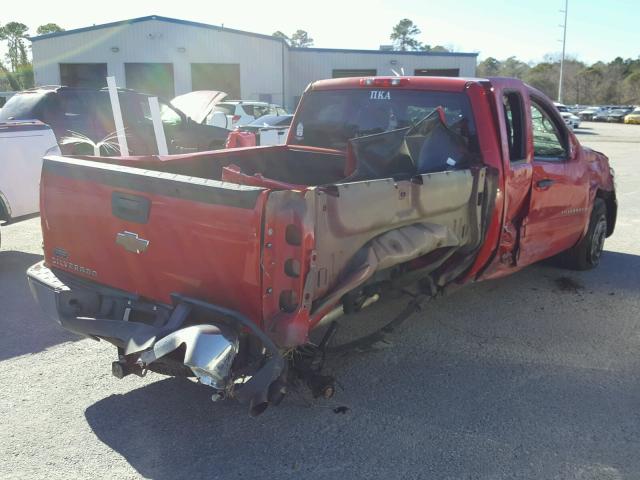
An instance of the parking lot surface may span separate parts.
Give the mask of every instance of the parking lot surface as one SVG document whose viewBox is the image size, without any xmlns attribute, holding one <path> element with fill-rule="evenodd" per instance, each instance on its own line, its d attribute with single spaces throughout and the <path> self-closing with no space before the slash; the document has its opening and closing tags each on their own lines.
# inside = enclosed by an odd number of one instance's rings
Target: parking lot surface
<svg viewBox="0 0 640 480">
<path fill-rule="evenodd" d="M 250 419 L 246 407 L 234 402 L 210 403 L 209 390 L 191 382 L 153 374 L 116 380 L 109 371 L 116 350 L 107 343 L 79 339 L 45 318 L 30 296 L 23 271 L 42 257 L 39 218 L 3 227 L 0 266 L 0 468 L 1 478 L 155 478 L 159 479 L 276 478 L 564 479 L 640 479 L 640 168 L 640 126 L 584 123 L 578 134 L 581 142 L 609 155 L 617 176 L 619 211 L 617 231 L 607 242 L 600 267 L 591 272 L 572 272 L 538 264 L 508 278 L 475 284 L 432 302 L 396 331 L 392 348 L 333 360 L 329 367 L 342 387 L 330 401 L 311 400 L 304 392 L 290 394 L 280 406 Z M 376 305 L 355 320 L 363 325 L 391 317 L 398 305 Z"/>
</svg>

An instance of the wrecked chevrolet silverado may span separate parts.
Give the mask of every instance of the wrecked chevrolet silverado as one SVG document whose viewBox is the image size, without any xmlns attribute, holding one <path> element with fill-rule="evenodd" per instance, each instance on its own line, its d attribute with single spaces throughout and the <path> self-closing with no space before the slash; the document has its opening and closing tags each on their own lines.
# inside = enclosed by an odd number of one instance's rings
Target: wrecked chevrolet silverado
<svg viewBox="0 0 640 480">
<path fill-rule="evenodd" d="M 308 385 L 316 396 L 331 397 L 334 379 L 321 373 L 321 365 L 337 323 L 395 292 L 412 292 L 406 307 L 381 330 L 345 346 L 356 348 L 382 338 L 424 301 L 463 284 L 506 275 L 537 261 L 557 255 L 568 267 L 583 269 L 597 267 L 605 240 L 614 230 L 617 206 L 612 171 L 605 156 L 581 146 L 546 96 L 517 80 L 408 77 L 376 77 L 317 81 L 308 87 L 296 113 L 285 145 L 179 155 L 118 158 L 48 157 L 44 159 L 41 194 L 45 260 L 27 270 L 32 293 L 44 310 L 66 329 L 118 347 L 112 371 L 118 377 L 150 371 L 192 377 L 212 388 L 213 399 L 232 397 L 249 404 L 252 415 L 280 402 L 292 383 Z M 314 344 L 309 335 L 323 324 L 327 333 Z"/>
</svg>

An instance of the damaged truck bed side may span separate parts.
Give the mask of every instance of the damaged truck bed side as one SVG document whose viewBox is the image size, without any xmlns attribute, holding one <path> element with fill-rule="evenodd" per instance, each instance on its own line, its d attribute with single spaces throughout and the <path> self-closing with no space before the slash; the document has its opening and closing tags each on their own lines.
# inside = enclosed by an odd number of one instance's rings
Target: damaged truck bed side
<svg viewBox="0 0 640 480">
<path fill-rule="evenodd" d="M 309 332 L 342 314 L 354 313 L 395 291 L 411 289 L 423 297 L 437 296 L 451 286 L 506 275 L 536 261 L 558 255 L 570 267 L 582 269 L 597 267 L 606 237 L 613 233 L 617 207 L 612 172 L 604 155 L 581 146 L 548 98 L 518 80 L 409 77 L 377 77 L 318 81 L 308 87 L 294 118 L 286 145 L 160 157 L 98 158 L 49 157 L 44 160 L 41 193 L 45 261 L 30 267 L 28 277 L 34 297 L 53 318 L 70 331 L 114 343 L 119 353 L 112 370 L 117 377 L 150 370 L 172 375 L 193 376 L 214 389 L 214 399 L 229 396 L 248 402 L 254 415 L 281 400 L 290 383 L 302 378 L 317 395 L 332 395 L 332 382 L 319 371 L 328 336 L 318 345 L 310 344 Z"/>
</svg>

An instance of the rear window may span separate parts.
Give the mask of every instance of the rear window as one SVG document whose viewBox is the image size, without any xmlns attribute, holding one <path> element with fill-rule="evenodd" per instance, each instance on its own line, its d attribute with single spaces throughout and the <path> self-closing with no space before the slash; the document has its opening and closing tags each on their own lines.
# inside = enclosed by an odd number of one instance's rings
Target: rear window
<svg viewBox="0 0 640 480">
<path fill-rule="evenodd" d="M 226 115 L 234 115 L 235 113 L 235 105 L 231 104 L 218 104 L 214 107 L 214 111 L 218 111 L 223 113 Z"/>
<path fill-rule="evenodd" d="M 462 93 L 383 89 L 350 89 L 344 90 L 311 92 L 304 97 L 293 128 L 293 143 L 295 144 L 345 150 L 349 139 L 375 134 L 415 125 L 430 114 L 439 106 L 444 108 L 447 125 L 467 138 L 471 147 L 475 150 L 475 127 L 468 98 Z"/>
<path fill-rule="evenodd" d="M 15 120 L 39 119 L 41 115 L 40 103 L 45 98 L 46 94 L 42 93 L 21 93 L 13 96 L 9 99 L 0 112 L 0 121 Z"/>
</svg>

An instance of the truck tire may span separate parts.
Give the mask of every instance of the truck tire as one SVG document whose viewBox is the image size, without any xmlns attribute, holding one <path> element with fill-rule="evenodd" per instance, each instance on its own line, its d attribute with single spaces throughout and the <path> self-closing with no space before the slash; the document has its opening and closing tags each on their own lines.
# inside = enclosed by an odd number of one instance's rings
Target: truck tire
<svg viewBox="0 0 640 480">
<path fill-rule="evenodd" d="M 570 249 L 561 254 L 561 262 L 564 267 L 575 270 L 587 270 L 592 269 L 598 266 L 604 247 L 604 243 L 607 233 L 607 212 L 605 203 L 601 198 L 596 198 L 594 204 L 590 219 L 589 226 L 586 234 L 580 242 Z"/>
</svg>

